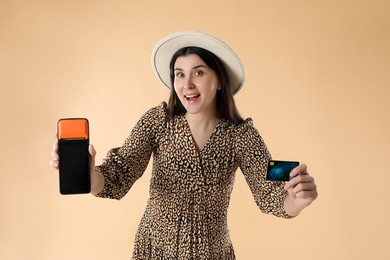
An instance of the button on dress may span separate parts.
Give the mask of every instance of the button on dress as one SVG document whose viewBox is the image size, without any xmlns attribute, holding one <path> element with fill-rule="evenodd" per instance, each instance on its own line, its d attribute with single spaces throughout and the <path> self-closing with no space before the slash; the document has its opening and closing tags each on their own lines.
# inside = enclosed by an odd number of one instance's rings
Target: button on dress
<svg viewBox="0 0 390 260">
<path fill-rule="evenodd" d="M 120 199 L 125 196 L 137 179 L 141 177 L 147 167 L 151 157 L 153 157 L 153 163 L 148 202 L 136 235 L 132 260 L 149 259 L 155 260 L 168 259 L 222 259 L 226 260 L 235 259 L 234 252 L 227 225 L 227 215 L 230 198 L 234 183 L 236 170 L 240 168 L 249 186 L 255 201 L 261 211 L 278 217 L 289 218 L 282 207 L 287 193 L 283 188 L 284 183 L 265 181 L 266 166 L 270 155 L 263 140 L 250 118 L 238 125 L 224 119 L 220 120 L 203 149 L 197 150 L 185 115 L 170 117 L 167 112 L 167 105 L 164 101 L 158 106 L 152 108 L 141 117 L 122 146 L 109 151 L 102 165 L 95 167 L 105 178 L 105 187 L 97 196 L 105 198 Z"/>
</svg>

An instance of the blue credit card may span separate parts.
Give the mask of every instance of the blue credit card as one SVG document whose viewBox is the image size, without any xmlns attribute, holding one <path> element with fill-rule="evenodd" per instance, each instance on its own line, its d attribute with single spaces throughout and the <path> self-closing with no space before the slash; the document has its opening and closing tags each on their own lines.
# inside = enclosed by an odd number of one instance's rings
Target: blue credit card
<svg viewBox="0 0 390 260">
<path fill-rule="evenodd" d="M 275 181 L 289 181 L 290 179 L 290 173 L 293 169 L 299 165 L 299 162 L 295 161 L 286 161 L 270 160 L 268 163 L 267 171 L 266 180 Z"/>
</svg>

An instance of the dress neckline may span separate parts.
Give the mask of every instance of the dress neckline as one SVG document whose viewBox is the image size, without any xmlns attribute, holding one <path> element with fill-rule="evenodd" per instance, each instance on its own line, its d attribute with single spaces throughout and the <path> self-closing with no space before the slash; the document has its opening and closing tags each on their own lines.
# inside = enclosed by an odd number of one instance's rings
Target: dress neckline
<svg viewBox="0 0 390 260">
<path fill-rule="evenodd" d="M 193 149 L 197 152 L 195 153 L 200 154 L 206 150 L 214 138 L 215 133 L 216 133 L 220 126 L 223 120 L 222 118 L 220 119 L 219 120 L 208 138 L 204 145 L 201 149 L 197 147 L 196 143 L 191 130 L 190 125 L 184 113 L 181 117 L 184 123 L 185 127 L 186 134 L 187 134 L 190 136 L 191 142 Z"/>
</svg>

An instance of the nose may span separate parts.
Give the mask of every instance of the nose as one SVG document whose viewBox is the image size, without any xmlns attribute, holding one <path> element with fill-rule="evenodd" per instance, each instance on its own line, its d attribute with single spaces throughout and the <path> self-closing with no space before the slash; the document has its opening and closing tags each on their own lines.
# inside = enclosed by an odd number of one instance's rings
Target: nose
<svg viewBox="0 0 390 260">
<path fill-rule="evenodd" d="M 192 76 L 188 76 L 190 77 L 186 77 L 184 83 L 184 88 L 185 88 L 189 89 L 194 88 L 194 84 Z"/>
</svg>

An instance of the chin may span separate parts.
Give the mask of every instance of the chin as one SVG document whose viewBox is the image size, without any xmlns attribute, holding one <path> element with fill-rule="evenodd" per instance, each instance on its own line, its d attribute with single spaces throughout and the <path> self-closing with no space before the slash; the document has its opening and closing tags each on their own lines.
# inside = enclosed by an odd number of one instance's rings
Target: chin
<svg viewBox="0 0 390 260">
<path fill-rule="evenodd" d="M 185 100 L 183 105 L 183 102 L 182 104 L 187 112 L 192 114 L 196 114 L 197 113 L 202 109 L 199 108 L 201 108 L 200 104 L 188 104 Z"/>
<path fill-rule="evenodd" d="M 190 109 L 186 108 L 187 113 L 192 114 L 197 114 L 201 111 L 198 109 Z"/>
</svg>

